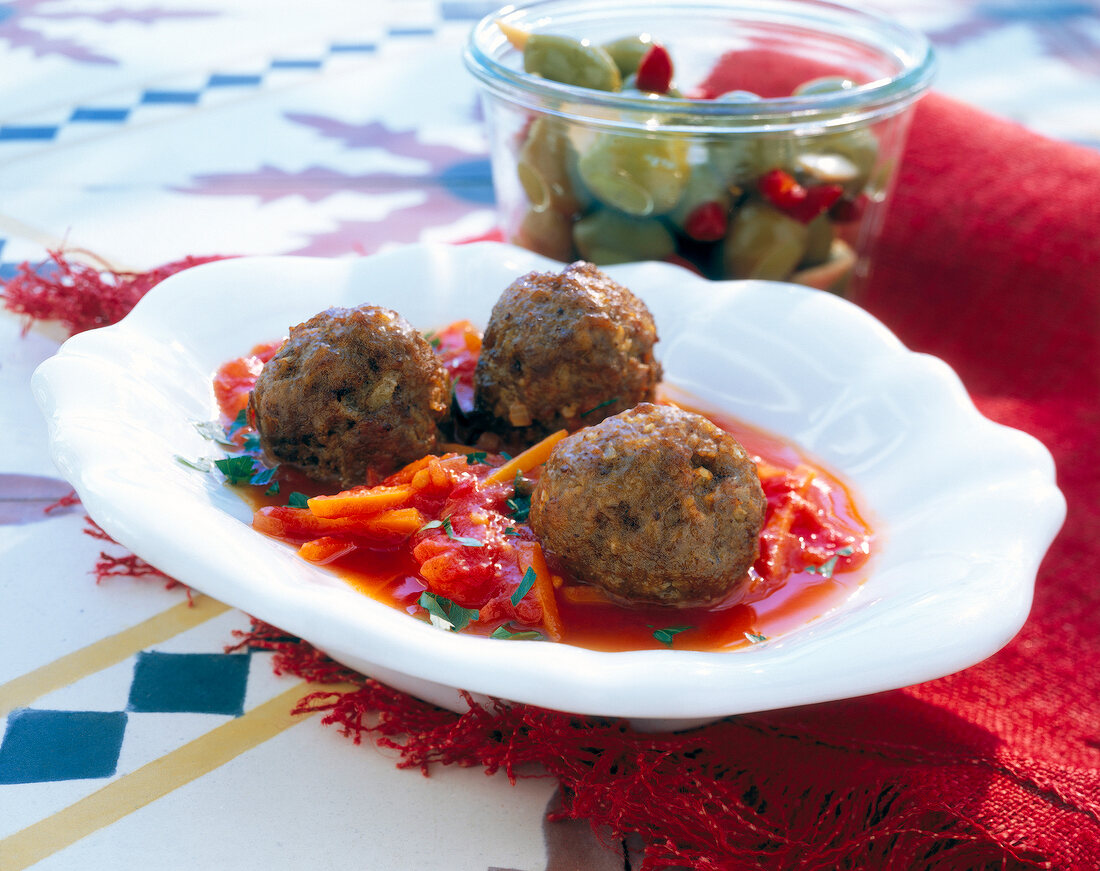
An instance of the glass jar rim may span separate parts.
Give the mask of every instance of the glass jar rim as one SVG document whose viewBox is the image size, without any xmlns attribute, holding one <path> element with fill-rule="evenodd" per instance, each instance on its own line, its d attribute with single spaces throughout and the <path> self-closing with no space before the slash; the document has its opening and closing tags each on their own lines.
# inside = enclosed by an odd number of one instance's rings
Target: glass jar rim
<svg viewBox="0 0 1100 871">
<path fill-rule="evenodd" d="M 936 65 L 933 47 L 924 35 L 880 13 L 828 0 L 612 0 L 598 3 L 588 0 L 537 0 L 528 3 L 507 5 L 481 19 L 470 34 L 464 53 L 465 66 L 491 91 L 538 111 L 611 127 L 641 128 L 653 123 L 631 120 L 632 116 L 660 117 L 662 130 L 711 130 L 717 121 L 744 131 L 798 129 L 803 127 L 859 125 L 900 112 L 922 95 L 931 82 Z M 641 7 L 663 12 L 678 7 L 728 15 L 755 12 L 755 20 L 806 25 L 805 13 L 811 10 L 834 25 L 859 25 L 859 30 L 846 36 L 895 59 L 902 67 L 896 74 L 844 89 L 794 96 L 761 98 L 745 102 L 700 98 L 639 95 L 589 89 L 560 83 L 510 67 L 496 58 L 492 49 L 511 45 L 497 24 L 498 20 L 539 22 L 540 27 L 557 10 L 583 7 L 588 12 L 599 6 L 625 11 Z M 882 47 L 885 42 L 897 50 L 888 53 Z"/>
</svg>

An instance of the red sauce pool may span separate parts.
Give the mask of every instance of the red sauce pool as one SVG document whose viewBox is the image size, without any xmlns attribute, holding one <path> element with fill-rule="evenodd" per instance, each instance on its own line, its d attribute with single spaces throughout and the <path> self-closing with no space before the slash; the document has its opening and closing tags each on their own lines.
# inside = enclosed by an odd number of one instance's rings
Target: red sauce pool
<svg viewBox="0 0 1100 871">
<path fill-rule="evenodd" d="M 605 601 L 592 601 L 591 589 L 564 577 L 554 591 L 565 644 L 606 651 L 671 648 L 687 650 L 733 650 L 796 630 L 840 606 L 865 580 L 872 536 L 845 484 L 785 440 L 718 413 L 705 412 L 706 416 L 731 434 L 757 459 L 769 504 L 769 520 L 762 535 L 762 554 L 747 584 L 725 601 L 705 608 L 684 608 L 624 606 Z M 428 587 L 408 546 L 385 549 L 359 548 L 325 565 L 358 591 L 422 619 L 426 614 L 417 601 Z M 276 351 L 279 343 L 265 343 L 238 360 L 227 362 L 215 377 L 216 392 L 227 422 L 247 403 L 247 393 L 262 364 Z M 470 388 L 462 383 L 472 372 L 479 345 L 466 323 L 430 335 L 457 384 L 456 393 L 463 399 Z M 279 470 L 279 495 L 265 495 L 262 487 L 239 487 L 242 496 L 255 508 L 287 504 L 288 494 L 320 495 L 319 486 L 290 469 Z M 474 621 L 463 632 L 486 635 L 505 623 L 512 631 L 528 628 L 503 618 L 486 623 Z M 788 503 L 800 505 L 782 536 L 774 534 L 775 519 Z M 510 521 L 527 535 L 526 524 Z"/>
</svg>

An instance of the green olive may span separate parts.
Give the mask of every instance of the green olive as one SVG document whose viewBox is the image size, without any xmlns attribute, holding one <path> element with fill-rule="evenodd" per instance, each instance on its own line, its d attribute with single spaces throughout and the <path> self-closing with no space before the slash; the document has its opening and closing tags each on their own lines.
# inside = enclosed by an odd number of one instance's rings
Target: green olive
<svg viewBox="0 0 1100 871">
<path fill-rule="evenodd" d="M 749 201 L 737 211 L 722 244 L 722 261 L 725 275 L 730 278 L 748 278 L 772 280 L 785 280 L 802 260 L 806 250 L 808 238 L 807 226 L 761 201 Z"/>
<path fill-rule="evenodd" d="M 566 128 L 560 121 L 547 117 L 540 117 L 531 124 L 517 160 L 517 174 L 533 211 L 541 211 L 548 208 L 567 214 L 579 211 L 581 203 L 575 191 L 572 176 L 577 157 Z"/>
<path fill-rule="evenodd" d="M 808 137 L 800 144 L 799 153 L 804 156 L 802 162 L 811 155 L 838 155 L 851 163 L 855 168 L 855 175 L 849 180 L 841 182 L 849 196 L 859 193 L 867 184 L 872 175 L 878 158 L 879 144 L 874 134 L 867 128 L 857 128 L 852 130 L 832 132 L 817 136 Z"/>
<path fill-rule="evenodd" d="M 745 189 L 753 187 L 757 178 L 764 173 L 774 168 L 791 169 L 797 153 L 789 136 L 764 137 L 758 134 L 730 135 L 721 140 L 716 140 L 708 144 L 708 161 L 728 184 Z"/>
<path fill-rule="evenodd" d="M 574 259 L 572 232 L 572 223 L 569 217 L 556 211 L 550 210 L 536 211 L 530 208 L 524 216 L 511 241 L 515 244 L 556 260 L 568 262 Z"/>
<path fill-rule="evenodd" d="M 690 175 L 690 169 L 687 161 L 688 145 L 681 137 L 655 136 L 642 137 L 617 134 L 600 134 L 581 156 L 576 167 L 586 188 L 601 202 L 632 216 L 644 217 L 666 213 L 679 201 Z"/>
<path fill-rule="evenodd" d="M 730 208 L 732 197 L 731 190 L 724 177 L 710 162 L 691 167 L 690 176 L 679 201 L 668 214 L 668 219 L 673 225 L 682 230 L 689 216 L 700 206 L 710 202 L 717 202 L 725 211 Z"/>
<path fill-rule="evenodd" d="M 651 34 L 644 33 L 638 35 L 623 37 L 604 44 L 603 46 L 616 65 L 624 79 L 636 72 L 641 60 L 653 45 Z"/>
<path fill-rule="evenodd" d="M 622 79 L 618 68 L 607 51 L 601 47 L 560 35 L 534 33 L 529 37 L 524 48 L 523 59 L 525 71 L 555 81 L 574 86 L 605 91 L 619 91 Z"/>
<path fill-rule="evenodd" d="M 577 221 L 573 227 L 573 240 L 578 251 L 583 258 L 598 265 L 605 265 L 643 260 L 662 260 L 675 252 L 675 241 L 666 227 L 659 220 L 634 218 L 606 209 L 601 209 Z"/>
<path fill-rule="evenodd" d="M 807 228 L 806 250 L 798 267 L 803 268 L 817 266 L 827 262 L 830 258 L 832 246 L 835 236 L 835 229 L 827 214 L 823 212 L 808 223 Z"/>
</svg>

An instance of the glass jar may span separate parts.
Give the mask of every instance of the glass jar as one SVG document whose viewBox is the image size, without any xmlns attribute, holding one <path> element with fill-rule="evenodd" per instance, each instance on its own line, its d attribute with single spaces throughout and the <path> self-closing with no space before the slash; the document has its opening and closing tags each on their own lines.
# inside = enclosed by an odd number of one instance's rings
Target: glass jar
<svg viewBox="0 0 1100 871">
<path fill-rule="evenodd" d="M 677 261 L 715 279 L 757 278 L 793 281 L 849 295 L 867 273 L 872 247 L 882 223 L 915 101 L 928 87 L 935 63 L 926 38 L 880 15 L 821 0 L 658 0 L 544 0 L 505 8 L 478 23 L 465 49 L 465 63 L 480 83 L 490 142 L 494 184 L 502 228 L 508 240 L 564 262 L 583 258 L 601 265 L 647 259 Z M 670 58 L 674 74 L 668 88 L 663 73 L 662 64 Z"/>
</svg>

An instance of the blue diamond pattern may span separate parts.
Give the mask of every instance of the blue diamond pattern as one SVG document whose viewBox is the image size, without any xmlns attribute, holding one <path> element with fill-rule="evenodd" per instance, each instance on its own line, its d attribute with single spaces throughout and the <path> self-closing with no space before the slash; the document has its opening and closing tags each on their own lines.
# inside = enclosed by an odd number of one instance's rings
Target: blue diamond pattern
<svg viewBox="0 0 1100 871">
<path fill-rule="evenodd" d="M 31 783 L 109 777 L 115 773 L 128 715 L 123 712 L 66 711 L 22 709 L 10 713 L 0 752 L 0 784 Z"/>
<path fill-rule="evenodd" d="M 177 654 L 157 652 L 143 652 L 138 655 L 127 708 L 131 712 L 181 712 L 219 714 L 238 716 L 243 713 L 250 658 L 247 654 Z"/>
</svg>

